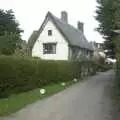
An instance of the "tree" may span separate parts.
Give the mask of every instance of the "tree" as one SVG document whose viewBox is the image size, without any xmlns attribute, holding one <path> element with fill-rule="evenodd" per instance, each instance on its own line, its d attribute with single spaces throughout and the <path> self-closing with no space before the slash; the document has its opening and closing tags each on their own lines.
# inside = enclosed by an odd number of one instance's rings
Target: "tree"
<svg viewBox="0 0 120 120">
<path fill-rule="evenodd" d="M 5 31 L 19 34 L 23 31 L 19 28 L 19 24 L 16 20 L 14 14 L 15 13 L 11 10 L 3 11 L 5 10 L 0 10 L 0 35 L 4 35 L 4 33 Z"/>
<path fill-rule="evenodd" d="M 112 31 L 115 29 L 116 29 L 115 20 L 115 5 L 114 1 L 118 1 L 116 0 L 97 0 L 98 5 L 97 8 L 96 12 L 97 14 L 96 19 L 99 23 L 99 27 L 97 28 L 97 32 L 98 31 L 102 34 L 106 41 L 104 42 L 105 46 L 105 48 L 103 48 L 108 50 L 107 54 L 108 56 L 113 58 L 114 56 L 115 58 L 115 46 L 114 41 L 113 39 L 116 34 Z"/>
<path fill-rule="evenodd" d="M 17 46 L 17 41 L 18 43 L 21 39 L 20 33 L 23 32 L 19 27 L 19 24 L 16 20 L 14 14 L 12 10 L 4 11 L 5 10 L 0 10 L 0 53 L 3 54 L 9 55 L 14 53 L 15 50 Z"/>
<path fill-rule="evenodd" d="M 19 56 L 29 56 L 29 50 L 27 45 L 28 45 L 26 41 L 25 40 L 21 40 L 17 45 L 17 47 L 15 51 L 14 55 Z"/>
<path fill-rule="evenodd" d="M 15 33 L 11 33 L 5 32 L 4 35 L 0 36 L 0 53 L 2 54 L 9 55 L 13 54 L 17 46 L 17 44 L 20 40 L 19 35 Z"/>
</svg>

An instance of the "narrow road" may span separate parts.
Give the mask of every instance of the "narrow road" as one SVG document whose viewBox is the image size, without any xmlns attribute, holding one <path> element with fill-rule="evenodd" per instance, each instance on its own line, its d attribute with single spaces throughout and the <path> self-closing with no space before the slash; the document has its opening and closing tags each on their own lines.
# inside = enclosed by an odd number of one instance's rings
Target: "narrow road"
<svg viewBox="0 0 120 120">
<path fill-rule="evenodd" d="M 112 111 L 112 107 L 111 102 L 110 95 L 114 77 L 114 73 L 112 70 L 104 73 L 100 73 L 95 76 L 92 76 L 81 82 L 65 90 L 64 91 L 50 97 L 37 102 L 37 103 L 32 104 L 18 112 L 2 119 L 3 120 L 112 120 L 112 114 L 111 116 Z"/>
</svg>

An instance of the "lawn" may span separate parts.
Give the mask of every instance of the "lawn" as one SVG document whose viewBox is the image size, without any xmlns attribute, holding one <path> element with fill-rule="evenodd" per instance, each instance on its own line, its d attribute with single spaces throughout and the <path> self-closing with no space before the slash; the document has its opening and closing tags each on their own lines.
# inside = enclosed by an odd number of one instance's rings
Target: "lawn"
<svg viewBox="0 0 120 120">
<path fill-rule="evenodd" d="M 45 95 L 41 95 L 40 93 L 40 89 L 38 88 L 30 91 L 15 95 L 13 95 L 6 99 L 0 99 L 0 116 L 6 116 L 19 110 L 23 108 L 29 104 L 30 104 L 36 101 L 48 96 L 58 92 L 66 88 L 72 84 L 72 82 L 70 83 L 71 82 L 67 83 L 66 82 L 66 87 L 61 85 L 60 83 L 58 84 L 54 84 L 44 87 L 45 90 L 46 88 L 46 93 Z"/>
</svg>

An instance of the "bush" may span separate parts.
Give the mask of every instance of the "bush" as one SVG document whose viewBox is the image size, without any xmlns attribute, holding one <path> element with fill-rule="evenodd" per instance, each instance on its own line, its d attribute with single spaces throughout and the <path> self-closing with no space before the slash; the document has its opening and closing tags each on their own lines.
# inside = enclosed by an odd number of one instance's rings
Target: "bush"
<svg viewBox="0 0 120 120">
<path fill-rule="evenodd" d="M 6 32 L 5 31 L 4 35 L 1 35 L 0 38 L 0 53 L 6 55 L 12 55 L 14 53 L 17 46 L 17 44 L 20 40 L 19 35 L 15 33 L 10 32 L 12 33 Z"/>
<path fill-rule="evenodd" d="M 100 72 L 104 72 L 110 69 L 112 69 L 113 65 L 111 64 L 98 64 L 97 62 L 97 64 L 96 68 L 97 66 L 96 70 Z"/>
<path fill-rule="evenodd" d="M 9 95 L 18 93 L 30 90 L 36 88 L 42 87 L 49 84 L 65 81 L 70 81 L 74 79 L 72 78 L 76 78 L 80 79 L 83 72 L 89 74 L 94 74 L 96 70 L 95 63 L 92 61 L 80 61 L 82 62 L 74 61 L 48 61 L 36 59 L 32 59 L 21 57 L 7 56 L 1 56 L 0 59 L 0 97 L 8 97 Z"/>
<path fill-rule="evenodd" d="M 119 93 L 119 97 L 120 95 L 120 61 L 117 61 L 117 65 L 116 74 L 116 89 Z"/>
</svg>

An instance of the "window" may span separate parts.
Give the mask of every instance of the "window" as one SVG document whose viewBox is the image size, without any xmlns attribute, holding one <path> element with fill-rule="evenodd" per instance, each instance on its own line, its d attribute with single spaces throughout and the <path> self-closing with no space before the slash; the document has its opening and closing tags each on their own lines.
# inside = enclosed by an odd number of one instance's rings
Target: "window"
<svg viewBox="0 0 120 120">
<path fill-rule="evenodd" d="M 52 30 L 48 30 L 48 36 L 52 36 Z"/>
<path fill-rule="evenodd" d="M 56 43 L 44 43 L 43 46 L 43 54 L 56 54 Z"/>
</svg>

